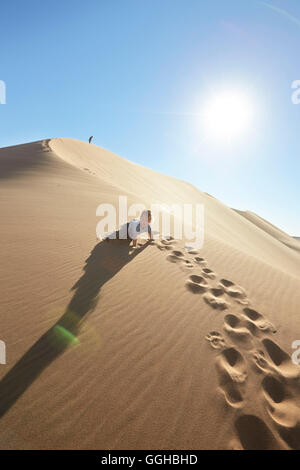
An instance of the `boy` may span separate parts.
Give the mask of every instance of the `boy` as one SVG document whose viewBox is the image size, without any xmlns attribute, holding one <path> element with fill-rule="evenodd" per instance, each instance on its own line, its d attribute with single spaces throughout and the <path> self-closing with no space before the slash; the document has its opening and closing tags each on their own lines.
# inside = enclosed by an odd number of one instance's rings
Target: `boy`
<svg viewBox="0 0 300 470">
<path fill-rule="evenodd" d="M 152 219 L 151 210 L 144 210 L 141 215 L 139 219 L 134 219 L 129 222 L 125 224 L 116 232 L 114 237 L 110 236 L 104 239 L 108 242 L 110 238 L 123 239 L 128 239 L 133 242 L 133 247 L 136 247 L 137 243 L 137 239 L 140 234 L 148 232 L 149 238 L 151 241 L 153 240 L 151 227 L 150 224 Z"/>
<path fill-rule="evenodd" d="M 151 210 L 144 210 L 140 216 L 140 220 L 136 219 L 134 219 L 128 223 L 127 224 L 127 228 L 128 238 L 133 241 L 133 247 L 136 247 L 137 243 L 137 239 L 140 234 L 148 232 L 149 239 L 152 241 L 153 239 L 151 227 L 150 225 L 152 218 Z"/>
</svg>

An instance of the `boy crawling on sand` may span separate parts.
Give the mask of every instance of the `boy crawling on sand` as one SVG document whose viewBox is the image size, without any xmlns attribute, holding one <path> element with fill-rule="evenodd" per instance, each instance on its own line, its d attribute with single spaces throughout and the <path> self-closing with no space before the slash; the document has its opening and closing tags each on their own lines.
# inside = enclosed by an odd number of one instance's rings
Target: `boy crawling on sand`
<svg viewBox="0 0 300 470">
<path fill-rule="evenodd" d="M 152 242 L 153 238 L 151 227 L 150 225 L 152 218 L 151 210 L 144 210 L 141 215 L 139 219 L 134 219 L 128 222 L 121 227 L 120 230 L 115 233 L 115 237 L 107 237 L 106 240 L 107 241 L 111 238 L 124 239 L 128 239 L 133 241 L 133 247 L 136 247 L 138 237 L 143 233 L 149 232 L 148 233 L 149 238 Z"/>
<path fill-rule="evenodd" d="M 137 238 L 143 233 L 144 233 L 148 232 L 148 236 L 150 240 L 153 240 L 151 227 L 150 225 L 152 218 L 151 210 L 144 210 L 140 216 L 140 220 L 136 219 L 131 220 L 128 224 L 127 222 L 127 228 L 128 238 L 132 240 L 133 242 L 133 247 L 136 247 L 137 243 Z"/>
</svg>

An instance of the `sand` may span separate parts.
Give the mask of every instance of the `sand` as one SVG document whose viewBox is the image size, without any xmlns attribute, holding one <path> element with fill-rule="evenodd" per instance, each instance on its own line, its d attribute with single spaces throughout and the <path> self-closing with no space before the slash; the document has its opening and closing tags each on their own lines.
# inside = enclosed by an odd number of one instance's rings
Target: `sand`
<svg viewBox="0 0 300 470">
<path fill-rule="evenodd" d="M 216 199 L 187 183 L 139 166 L 94 145 L 71 139 L 60 138 L 0 149 L 1 260 L 0 275 L 0 339 L 6 343 L 7 364 L 0 367 L 0 449 L 300 449 L 300 422 L 299 367 L 291 362 L 292 342 L 300 338 L 300 259 L 299 242 L 255 214 L 233 210 Z M 201 203 L 205 205 L 205 241 L 202 250 L 186 251 L 184 240 L 160 239 L 151 244 L 141 241 L 137 251 L 120 241 L 106 243 L 96 239 L 96 207 L 103 202 L 117 205 L 120 194 L 128 197 L 129 203 Z"/>
</svg>

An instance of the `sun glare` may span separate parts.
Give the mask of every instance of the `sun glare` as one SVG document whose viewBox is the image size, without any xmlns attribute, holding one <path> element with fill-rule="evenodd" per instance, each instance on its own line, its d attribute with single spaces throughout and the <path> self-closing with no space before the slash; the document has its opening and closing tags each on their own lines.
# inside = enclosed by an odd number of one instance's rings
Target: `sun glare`
<svg viewBox="0 0 300 470">
<path fill-rule="evenodd" d="M 249 129 L 252 115 L 251 103 L 245 94 L 238 92 L 225 92 L 214 96 L 207 104 L 204 113 L 205 128 L 208 137 L 227 141 L 231 141 L 241 136 L 246 131 Z"/>
</svg>

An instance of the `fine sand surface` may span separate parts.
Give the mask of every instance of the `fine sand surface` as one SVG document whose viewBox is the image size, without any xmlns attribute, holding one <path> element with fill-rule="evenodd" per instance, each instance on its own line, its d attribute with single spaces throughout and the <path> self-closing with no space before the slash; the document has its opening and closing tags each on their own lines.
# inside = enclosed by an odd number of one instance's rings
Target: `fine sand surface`
<svg viewBox="0 0 300 470">
<path fill-rule="evenodd" d="M 0 365 L 0 448 L 5 449 L 277 449 L 300 448 L 300 368 L 291 362 L 292 342 L 300 338 L 300 259 L 299 242 L 253 213 L 236 211 L 187 183 L 141 167 L 96 146 L 71 139 L 54 139 L 0 149 L 1 260 L 0 273 L 0 339 L 6 342 L 8 365 Z M 202 203 L 205 208 L 205 240 L 202 250 L 185 250 L 185 241 L 161 238 L 152 244 L 142 241 L 135 251 L 124 241 L 102 242 L 96 239 L 96 207 L 103 202 L 117 205 L 119 195 L 128 196 L 128 203 Z"/>
</svg>

